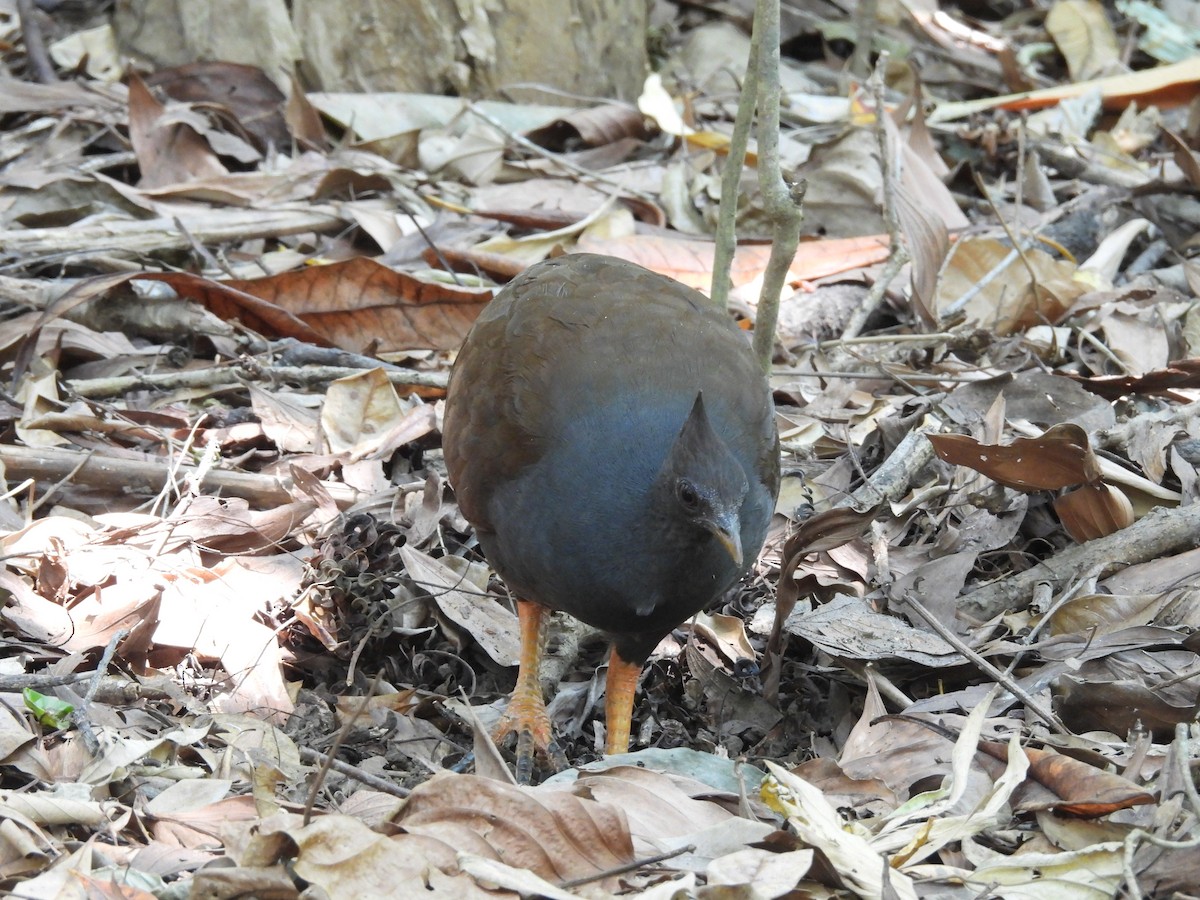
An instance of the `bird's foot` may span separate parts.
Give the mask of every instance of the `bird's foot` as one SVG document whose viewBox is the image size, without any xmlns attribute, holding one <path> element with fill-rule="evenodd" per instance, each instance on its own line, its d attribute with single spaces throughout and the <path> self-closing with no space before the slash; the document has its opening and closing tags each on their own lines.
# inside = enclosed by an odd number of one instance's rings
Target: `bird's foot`
<svg viewBox="0 0 1200 900">
<path fill-rule="evenodd" d="M 565 754 L 554 738 L 550 719 L 543 700 L 537 693 L 517 691 L 512 697 L 505 711 L 492 731 L 493 740 L 500 746 L 510 734 L 517 734 L 515 774 L 518 784 L 529 784 L 532 778 L 535 754 L 541 752 L 555 773 L 564 770 L 568 766 Z"/>
</svg>

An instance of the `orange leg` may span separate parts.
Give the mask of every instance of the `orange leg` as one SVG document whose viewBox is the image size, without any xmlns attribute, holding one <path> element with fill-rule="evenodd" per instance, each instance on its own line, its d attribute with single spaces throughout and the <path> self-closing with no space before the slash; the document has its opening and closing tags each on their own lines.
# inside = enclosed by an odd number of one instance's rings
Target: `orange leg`
<svg viewBox="0 0 1200 900">
<path fill-rule="evenodd" d="M 539 678 L 540 665 L 548 617 L 543 606 L 518 599 L 517 606 L 519 618 L 521 650 L 517 681 L 508 705 L 493 731 L 493 739 L 499 744 L 511 733 L 517 734 L 516 775 L 518 783 L 527 784 L 531 781 L 535 751 L 543 751 L 556 772 L 566 767 L 565 756 L 553 737 L 551 724 L 545 705 Z"/>
<path fill-rule="evenodd" d="M 605 754 L 610 755 L 628 752 L 634 697 L 642 667 L 640 663 L 631 663 L 621 658 L 614 646 L 610 654 L 606 686 L 606 703 L 605 707 L 607 732 Z"/>
</svg>

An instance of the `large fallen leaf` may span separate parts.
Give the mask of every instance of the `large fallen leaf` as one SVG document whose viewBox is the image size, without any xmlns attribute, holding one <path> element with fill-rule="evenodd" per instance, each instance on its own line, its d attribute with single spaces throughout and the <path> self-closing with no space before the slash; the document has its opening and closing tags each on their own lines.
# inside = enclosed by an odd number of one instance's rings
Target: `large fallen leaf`
<svg viewBox="0 0 1200 900">
<path fill-rule="evenodd" d="M 491 852 L 480 853 L 530 871 L 553 883 L 593 876 L 627 864 L 635 858 L 625 814 L 618 807 L 557 790 L 542 788 L 525 788 L 473 776 L 434 777 L 414 790 L 393 823 L 410 834 L 419 834 L 448 841 L 449 845 L 477 853 L 476 846 Z M 463 843 L 468 838 L 474 845 Z"/>
<path fill-rule="evenodd" d="M 1099 469 L 1085 432 L 1077 425 L 1066 423 L 1052 427 L 1037 438 L 1019 438 L 1005 446 L 983 443 L 967 435 L 947 434 L 929 434 L 928 438 L 940 458 L 953 464 L 967 466 L 1008 487 L 1018 490 L 1056 490 L 1084 483 L 1096 483 L 1099 479 Z"/>
<path fill-rule="evenodd" d="M 270 338 L 285 337 L 358 352 L 370 349 L 380 352 L 408 349 L 456 349 L 493 292 L 423 281 L 361 256 L 342 262 L 316 266 L 257 279 L 216 281 L 179 273 L 138 276 L 170 283 L 181 296 L 200 302 L 214 314 L 228 321 L 238 321 Z"/>
</svg>

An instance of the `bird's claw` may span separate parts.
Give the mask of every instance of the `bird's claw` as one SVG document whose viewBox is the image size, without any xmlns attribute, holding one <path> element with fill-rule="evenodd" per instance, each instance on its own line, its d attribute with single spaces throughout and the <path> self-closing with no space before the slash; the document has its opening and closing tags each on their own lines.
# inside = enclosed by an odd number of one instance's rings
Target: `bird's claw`
<svg viewBox="0 0 1200 900">
<path fill-rule="evenodd" d="M 543 701 L 514 697 L 492 732 L 493 739 L 499 747 L 511 733 L 517 735 L 516 750 L 515 775 L 518 784 L 531 784 L 535 757 L 540 751 L 554 772 L 562 771 L 568 767 L 565 754 L 553 736 L 551 723 Z"/>
</svg>

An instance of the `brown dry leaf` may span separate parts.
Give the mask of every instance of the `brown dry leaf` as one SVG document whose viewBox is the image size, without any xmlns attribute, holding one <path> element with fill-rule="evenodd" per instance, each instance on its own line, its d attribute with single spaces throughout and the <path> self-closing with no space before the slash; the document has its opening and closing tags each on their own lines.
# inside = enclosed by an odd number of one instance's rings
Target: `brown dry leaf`
<svg viewBox="0 0 1200 900">
<path fill-rule="evenodd" d="M 433 431 L 436 425 L 433 406 L 421 403 L 401 401 L 383 369 L 373 369 L 335 380 L 328 388 L 320 416 L 320 437 L 326 451 L 342 455 L 349 462 L 367 459 L 385 459 L 397 449 L 416 440 Z"/>
<path fill-rule="evenodd" d="M 423 896 L 434 898 L 495 896 L 481 892 L 469 877 L 458 874 L 455 847 L 436 839 L 406 834 L 389 837 L 374 832 L 357 820 L 345 815 L 325 815 L 304 826 L 299 816 L 280 815 L 261 821 L 243 864 L 253 861 L 268 863 L 288 862 L 295 874 L 321 889 L 329 896 L 393 897 L 398 887 L 419 892 Z"/>
<path fill-rule="evenodd" d="M 5 760 L 17 750 L 32 740 L 35 736 L 24 720 L 19 718 L 6 706 L 0 706 L 0 761 Z M 0 587 L 3 587 L 3 576 L 8 573 L 0 572 Z"/>
<path fill-rule="evenodd" d="M 282 865 L 268 868 L 244 865 L 233 868 L 204 868 L 197 872 L 190 885 L 192 896 L 217 898 L 238 897 L 256 897 L 289 900 L 300 896 L 295 884 L 295 876 Z"/>
<path fill-rule="evenodd" d="M 719 614 L 710 615 L 702 612 L 696 615 L 693 621 L 695 630 L 716 647 L 727 662 L 734 662 L 740 659 L 755 660 L 756 654 L 747 637 L 745 620 L 739 617 Z"/>
<path fill-rule="evenodd" d="M 788 897 L 813 866 L 814 850 L 806 849 L 780 853 L 758 848 L 748 848 L 714 860 L 705 871 L 708 886 L 745 886 L 749 888 L 746 896 L 755 900 Z"/>
<path fill-rule="evenodd" d="M 1054 793 L 1059 800 L 1031 805 L 1021 804 L 1021 809 L 1053 809 L 1065 814 L 1086 817 L 1098 817 L 1135 806 L 1154 803 L 1154 796 L 1128 779 L 1051 750 L 1026 747 L 1024 751 L 1030 762 L 1028 776 Z M 1001 760 L 1007 749 L 1002 745 L 992 744 L 986 749 Z"/>
<path fill-rule="evenodd" d="M 1132 524 L 1135 518 L 1132 506 L 1126 494 L 1118 487 L 1101 482 L 1082 485 L 1055 498 L 1054 508 L 1068 534 L 1076 541 L 1080 543 L 1113 533 Z"/>
<path fill-rule="evenodd" d="M 7 353 L 13 352 L 19 344 L 32 341 L 29 351 L 32 356 L 45 356 L 59 350 L 65 350 L 90 360 L 112 360 L 117 365 L 126 366 L 129 360 L 154 356 L 161 349 L 154 345 L 137 346 L 125 335 L 114 332 L 101 332 L 63 318 L 48 320 L 46 313 L 31 313 L 10 319 L 0 339 L 0 349 Z M 87 289 L 94 284 L 90 280 L 86 286 L 80 286 L 78 291 L 84 298 L 98 296 L 129 279 L 128 275 L 106 277 L 95 285 L 96 294 Z"/>
<path fill-rule="evenodd" d="M 652 771 L 640 765 L 641 756 L 633 755 L 639 764 L 623 764 L 591 772 L 585 771 L 574 785 L 549 784 L 546 788 L 567 789 L 620 810 L 628 820 L 629 829 L 639 857 L 693 844 L 697 846 L 692 863 L 699 863 L 701 868 L 719 853 L 722 835 L 752 833 L 753 837 L 738 843 L 758 839 L 772 827 L 736 817 L 727 807 L 731 805 L 734 797 L 715 793 L 712 786 L 681 775 Z"/>
<path fill-rule="evenodd" d="M 876 851 L 863 833 L 846 828 L 839 814 L 819 790 L 798 776 L 768 761 L 769 777 L 762 782 L 761 798 L 773 809 L 786 817 L 789 824 L 807 845 L 820 849 L 834 872 L 835 884 L 842 885 L 860 896 L 871 897 L 891 896 L 907 900 L 916 900 L 917 894 L 910 876 L 892 868 L 892 861 L 887 855 Z"/>
<path fill-rule="evenodd" d="M 73 878 L 88 900 L 154 900 L 155 894 L 132 885 L 124 878 L 116 879 L 72 873 Z"/>
<path fill-rule="evenodd" d="M 852 809 L 857 816 L 865 818 L 870 815 L 881 815 L 890 812 L 900 805 L 899 797 L 882 779 L 874 777 L 856 778 L 849 776 L 837 761 L 819 757 L 803 762 L 794 769 L 795 773 L 820 789 L 838 809 Z"/>
<path fill-rule="evenodd" d="M 259 67 L 221 61 L 201 61 L 181 66 L 160 69 L 145 78 L 146 87 L 158 87 L 172 99 L 181 103 L 202 104 L 209 110 L 217 112 L 230 128 L 251 136 L 257 149 L 264 152 L 271 147 L 281 151 L 290 145 L 292 139 L 282 112 L 286 99 L 281 90 Z"/>
<path fill-rule="evenodd" d="M 0 571 L 0 589 L 5 595 L 5 604 L 0 609 L 0 618 L 18 634 L 26 638 L 59 647 L 72 633 L 74 626 L 69 613 L 58 603 L 45 599 L 33 590 L 26 581 L 9 571 Z"/>
<path fill-rule="evenodd" d="M 1018 438 L 1005 446 L 983 443 L 967 435 L 947 434 L 929 434 L 928 438 L 940 458 L 952 464 L 966 466 L 1007 487 L 1022 491 L 1043 490 L 1056 490 L 1080 484 L 1093 484 L 1099 481 L 1099 467 L 1085 431 L 1076 424 L 1064 423 L 1050 428 L 1038 438 Z"/>
<path fill-rule="evenodd" d="M 268 576 L 244 581 L 238 576 L 245 571 L 231 558 L 211 570 L 198 568 L 180 570 L 165 576 L 163 615 L 152 635 L 156 644 L 191 649 L 203 658 L 220 659 L 230 681 L 219 695 L 218 704 L 227 712 L 252 711 L 271 721 L 284 721 L 293 704 L 283 679 L 282 654 L 275 630 L 257 620 L 266 605 L 292 589 L 286 581 Z"/>
<path fill-rule="evenodd" d="M 34 792 L 23 794 L 9 794 L 0 803 L 0 812 L 6 820 L 21 820 L 43 826 L 106 826 L 111 824 L 116 810 L 112 801 L 85 800 L 63 796 L 54 796 L 47 792 Z"/>
<path fill-rule="evenodd" d="M 362 257 L 346 261 L 249 281 L 233 280 L 219 284 L 272 302 L 319 333 L 328 344 L 359 352 L 373 347 L 379 352 L 407 349 L 456 349 L 481 309 L 491 297 L 492 291 L 467 289 L 423 281 Z"/>
<path fill-rule="evenodd" d="M 415 689 L 411 689 L 369 696 L 364 707 L 364 697 L 341 695 L 336 698 L 336 711 L 341 724 L 345 724 L 364 712 L 375 709 L 382 709 L 404 714 L 411 712 L 423 699 L 423 695 Z"/>
<path fill-rule="evenodd" d="M 934 329 L 937 323 L 936 304 L 936 290 L 938 275 L 950 249 L 949 235 L 945 224 L 927 207 L 926 192 L 917 193 L 900 188 L 897 193 L 897 211 L 912 260 L 911 280 L 915 310 L 928 329 Z M 941 181 L 931 175 L 925 165 L 918 166 L 924 177 L 946 190 Z"/>
<path fill-rule="evenodd" d="M 777 603 L 780 611 L 776 624 L 777 631 L 802 594 L 818 587 L 803 576 L 797 579 L 796 575 L 807 556 L 824 553 L 862 537 L 875 517 L 877 510 L 873 508 L 860 512 L 849 507 L 838 507 L 817 513 L 802 522 L 786 541 L 781 556 L 782 562 L 777 594 Z M 808 570 L 809 575 L 816 574 Z"/>
<path fill-rule="evenodd" d="M 99 120 L 114 126 L 121 122 L 126 106 L 126 89 L 124 85 L 61 81 L 54 84 L 41 84 L 4 76 L 0 81 L 3 87 L 0 91 L 0 113 L 61 113 L 65 110 L 76 110 L 82 115 L 89 114 Z"/>
<path fill-rule="evenodd" d="M 249 509 L 248 500 L 197 495 L 189 500 L 168 518 L 135 514 L 107 514 L 96 517 L 107 529 L 97 536 L 97 552 L 158 558 L 165 554 L 192 551 L 188 561 L 195 561 L 197 550 L 226 553 L 255 552 L 275 546 L 302 523 L 317 506 L 314 500 L 302 500 L 261 511 Z M 89 568 L 76 571 L 75 577 L 92 579 L 89 583 L 99 583 Z M 84 553 L 72 560 L 75 565 L 89 561 Z"/>
<path fill-rule="evenodd" d="M 383 370 L 376 368 L 337 379 L 328 386 L 320 417 L 322 450 L 345 455 L 352 461 L 374 456 L 378 449 L 378 441 L 382 434 L 396 425 L 405 415 L 404 406 Z"/>
<path fill-rule="evenodd" d="M 200 303 L 213 315 L 226 322 L 238 322 L 255 332 L 271 338 L 289 338 L 323 347 L 333 346 L 331 341 L 296 315 L 249 291 L 237 289 L 232 282 L 218 281 L 186 273 L 139 273 L 138 278 L 162 281 L 172 286 L 181 298 Z"/>
<path fill-rule="evenodd" d="M 1164 128 L 1161 133 L 1168 146 L 1172 149 L 1173 159 L 1185 176 L 1192 189 L 1200 188 L 1200 159 L 1181 137 L 1169 129 Z"/>
<path fill-rule="evenodd" d="M 553 883 L 593 876 L 627 864 L 635 858 L 625 812 L 618 806 L 548 788 L 524 788 L 470 776 L 435 777 L 413 791 L 394 824 L 408 832 L 433 836 L 458 833 L 461 828 L 473 832 L 493 851 L 485 855 L 528 870 Z M 600 884 L 616 885 L 610 876 Z"/>
<path fill-rule="evenodd" d="M 140 184 L 144 188 L 152 188 L 170 184 L 185 183 L 197 178 L 211 178 L 228 174 L 199 131 L 206 125 L 201 118 L 182 107 L 167 108 L 153 97 L 142 80 L 136 74 L 129 79 L 129 118 L 130 140 L 137 155 L 142 178 Z"/>
<path fill-rule="evenodd" d="M 846 506 L 820 512 L 803 521 L 788 539 L 783 555 L 787 561 L 794 556 L 827 551 L 840 547 L 860 537 L 866 532 L 879 510 L 875 507 L 859 511 Z"/>
<path fill-rule="evenodd" d="M 1109 634 L 1130 626 L 1151 624 L 1170 601 L 1170 597 L 1164 593 L 1114 594 L 1088 593 L 1071 598 L 1054 609 L 1049 617 L 1049 633 L 1056 635 L 1069 634 Z"/>
<path fill-rule="evenodd" d="M 71 605 L 70 612 L 74 626 L 72 636 L 61 646 L 68 650 L 88 650 L 105 647 L 116 633 L 123 630 L 130 632 L 119 644 L 121 658 L 129 660 L 137 660 L 144 657 L 150 646 L 150 638 L 158 627 L 163 588 L 159 578 L 138 574 L 131 580 L 127 579 L 109 587 L 95 589 Z"/>
<path fill-rule="evenodd" d="M 610 103 L 574 111 L 534 130 L 526 133 L 526 137 L 543 146 L 561 150 L 571 137 L 590 147 L 611 144 L 626 138 L 646 139 L 649 135 L 644 114 L 634 107 L 624 104 Z"/>
<path fill-rule="evenodd" d="M 173 809 L 163 804 L 155 811 L 148 806 L 147 811 L 153 818 L 151 832 L 156 840 L 183 848 L 215 850 L 223 847 L 222 832 L 232 823 L 258 821 L 261 815 L 252 796 L 243 795 L 222 798 L 210 803 L 185 805 Z M 218 779 L 201 779 L 203 786 L 218 789 L 231 783 Z"/>
<path fill-rule="evenodd" d="M 758 691 L 749 689 L 744 680 L 728 673 L 739 672 L 738 661 L 744 666 L 755 660 L 755 655 L 728 657 L 719 646 L 705 640 L 689 640 L 684 649 L 688 672 L 701 688 L 720 734 L 769 733 L 784 716 L 775 704 L 759 695 Z"/>
<path fill-rule="evenodd" d="M 318 414 L 313 405 L 311 395 L 277 391 L 268 391 L 252 384 L 248 388 L 251 404 L 263 431 L 282 453 L 311 453 L 316 451 L 318 419 Z"/>
<path fill-rule="evenodd" d="M 794 615 L 785 622 L 787 632 L 809 641 L 833 657 L 857 660 L 905 660 L 929 668 L 942 668 L 962 665 L 963 659 L 953 647 L 938 635 L 910 626 L 900 618 L 875 612 L 863 601 L 856 597 L 840 594 L 829 602 L 804 615 Z"/>
<path fill-rule="evenodd" d="M 1102 730 L 1117 734 L 1126 734 L 1132 729 L 1147 731 L 1161 739 L 1172 734 L 1176 725 L 1194 720 L 1197 709 L 1195 691 L 1190 691 L 1191 701 L 1164 696 L 1163 692 L 1142 682 L 1148 674 L 1140 671 L 1123 680 L 1115 680 L 1110 671 L 1077 677 L 1062 674 L 1055 682 L 1055 710 L 1067 726 L 1079 732 Z M 1186 667 L 1194 668 L 1194 656 Z M 1177 670 L 1183 670 L 1185 666 L 1179 664 Z"/>
<path fill-rule="evenodd" d="M 1200 387 L 1200 358 L 1172 361 L 1168 367 L 1135 377 L 1121 376 L 1104 376 L 1090 377 L 1073 374 L 1069 375 L 1088 389 L 1107 399 L 1116 399 L 1126 394 L 1169 394 L 1179 389 L 1189 389 Z"/>
</svg>

